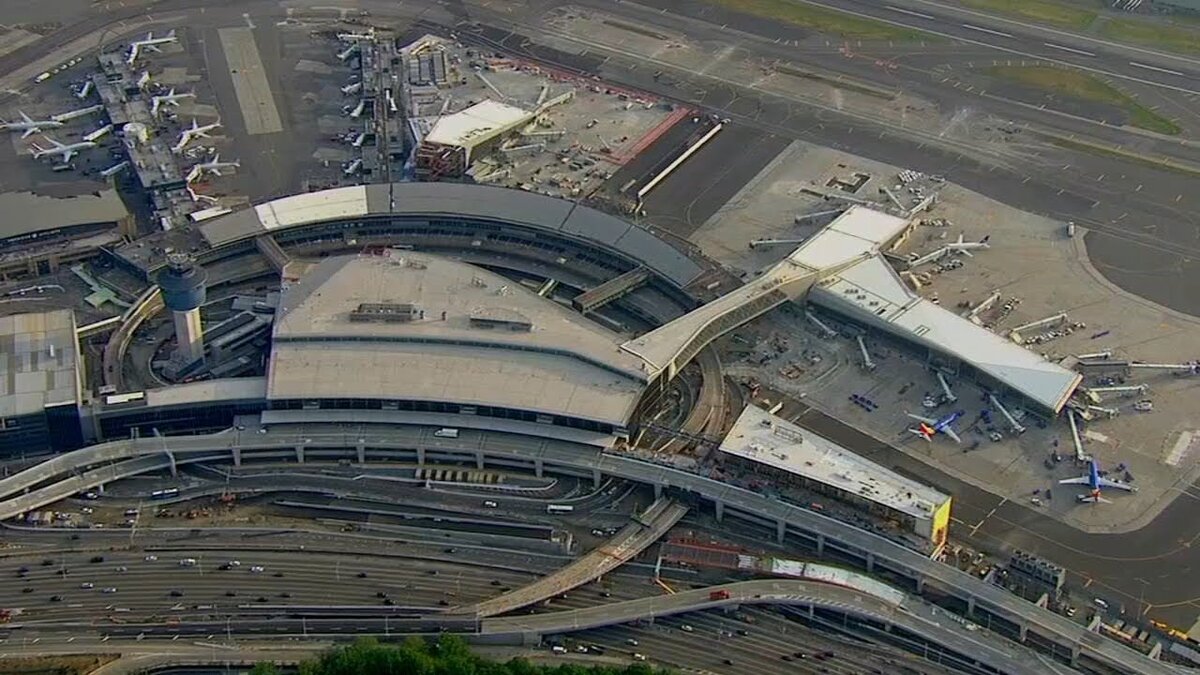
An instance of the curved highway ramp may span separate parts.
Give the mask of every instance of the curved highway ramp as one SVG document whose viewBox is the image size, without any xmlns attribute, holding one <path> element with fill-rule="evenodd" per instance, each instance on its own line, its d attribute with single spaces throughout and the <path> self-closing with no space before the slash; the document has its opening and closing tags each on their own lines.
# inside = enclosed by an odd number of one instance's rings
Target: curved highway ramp
<svg viewBox="0 0 1200 675">
<path fill-rule="evenodd" d="M 578 560 L 531 584 L 467 608 L 458 608 L 460 612 L 472 613 L 481 618 L 496 616 L 549 599 L 596 579 L 632 559 L 661 537 L 683 517 L 689 508 L 668 498 L 660 498 L 628 525 L 607 542 Z"/>
</svg>

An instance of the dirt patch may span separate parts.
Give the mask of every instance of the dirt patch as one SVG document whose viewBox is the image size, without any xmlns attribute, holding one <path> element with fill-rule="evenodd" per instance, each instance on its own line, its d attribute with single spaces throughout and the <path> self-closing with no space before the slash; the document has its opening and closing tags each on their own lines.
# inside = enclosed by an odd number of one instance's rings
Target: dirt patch
<svg viewBox="0 0 1200 675">
<path fill-rule="evenodd" d="M 0 675 L 85 675 L 116 659 L 117 655 L 106 655 L 73 655 L 46 657 L 20 658 L 12 658 L 0 659 Z"/>
</svg>

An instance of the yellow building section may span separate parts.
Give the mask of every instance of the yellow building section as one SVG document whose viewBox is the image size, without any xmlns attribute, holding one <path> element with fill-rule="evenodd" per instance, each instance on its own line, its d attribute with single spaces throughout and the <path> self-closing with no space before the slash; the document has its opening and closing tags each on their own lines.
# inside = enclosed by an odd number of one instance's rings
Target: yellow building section
<svg viewBox="0 0 1200 675">
<path fill-rule="evenodd" d="M 934 511 L 931 524 L 931 539 L 935 547 L 935 551 L 939 552 L 944 547 L 947 540 L 951 512 L 952 498 L 948 496 L 946 500 L 938 507 Z"/>
</svg>

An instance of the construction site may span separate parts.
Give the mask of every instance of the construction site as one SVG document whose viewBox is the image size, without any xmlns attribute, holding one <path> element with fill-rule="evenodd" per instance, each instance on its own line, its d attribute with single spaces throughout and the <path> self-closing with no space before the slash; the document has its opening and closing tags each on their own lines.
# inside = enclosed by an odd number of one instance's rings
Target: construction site
<svg viewBox="0 0 1200 675">
<path fill-rule="evenodd" d="M 620 168 L 677 123 L 691 119 L 694 111 L 592 79 L 435 36 L 425 36 L 400 49 L 408 79 L 403 101 L 414 151 L 412 162 L 414 176 L 420 180 L 463 179 L 574 199 L 589 195 Z"/>
</svg>

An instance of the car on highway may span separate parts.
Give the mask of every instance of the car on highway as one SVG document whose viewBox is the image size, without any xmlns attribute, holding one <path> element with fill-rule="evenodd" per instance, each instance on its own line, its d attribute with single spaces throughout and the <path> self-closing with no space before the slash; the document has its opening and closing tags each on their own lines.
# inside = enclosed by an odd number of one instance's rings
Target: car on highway
<svg viewBox="0 0 1200 675">
<path fill-rule="evenodd" d="M 151 555 L 147 555 L 144 557 L 144 561 L 149 562 L 154 562 L 158 560 L 158 556 L 152 554 Z"/>
<path fill-rule="evenodd" d="M 229 590 L 224 593 L 228 597 L 235 597 L 237 596 L 237 592 L 232 590 Z"/>
<path fill-rule="evenodd" d="M 194 558 L 183 558 L 178 563 L 180 567 L 191 567 L 196 566 L 197 562 Z"/>
<path fill-rule="evenodd" d="M 632 658 L 636 661 L 646 661 L 647 657 L 643 654 L 639 653 L 633 653 Z"/>
<path fill-rule="evenodd" d="M 235 560 L 231 560 L 226 563 L 231 568 L 239 567 L 243 564 L 238 560 L 234 559 Z"/>
<path fill-rule="evenodd" d="M 55 561 L 52 559 L 45 559 L 41 561 L 41 566 L 45 567 L 47 566 L 51 566 L 55 564 Z"/>
<path fill-rule="evenodd" d="M 364 571 L 360 571 L 357 575 L 357 578 L 367 578 L 368 574 L 368 573 Z"/>
<path fill-rule="evenodd" d="M 485 500 L 482 505 L 486 508 L 498 508 L 498 503 L 494 501 L 490 500 Z"/>
<path fill-rule="evenodd" d="M 84 582 L 80 584 L 80 588 L 85 590 L 89 590 L 94 588 L 94 584 L 91 582 Z"/>
<path fill-rule="evenodd" d="M 105 559 L 104 556 L 97 555 L 90 558 L 89 562 L 94 564 L 99 563 L 103 563 Z"/>
<path fill-rule="evenodd" d="M 174 589 L 169 592 L 170 597 L 181 597 L 185 594 L 182 591 L 178 589 Z"/>
<path fill-rule="evenodd" d="M 62 602 L 65 598 L 61 595 L 54 595 L 50 597 L 50 601 L 53 602 Z"/>
<path fill-rule="evenodd" d="M 17 571 L 18 576 L 24 576 L 28 574 L 30 570 L 27 566 L 21 566 Z"/>
<path fill-rule="evenodd" d="M 106 587 L 102 589 L 102 593 L 108 594 L 112 594 L 117 592 L 118 589 L 115 587 Z"/>
<path fill-rule="evenodd" d="M 123 565 L 115 568 L 116 573 L 124 573 L 128 571 L 128 567 Z"/>
<path fill-rule="evenodd" d="M 688 624 L 684 624 L 679 628 L 684 632 L 690 633 L 694 632 L 694 628 L 690 625 Z"/>
<path fill-rule="evenodd" d="M 22 593 L 31 593 L 35 591 L 35 589 L 31 587 L 26 587 L 22 589 Z"/>
<path fill-rule="evenodd" d="M 262 566 L 256 565 L 250 567 L 249 571 L 252 573 L 261 573 L 265 571 L 265 568 Z"/>
<path fill-rule="evenodd" d="M 635 646 L 639 646 L 639 641 L 633 638 L 629 638 L 625 641 L 627 645 L 637 647 Z"/>
</svg>

